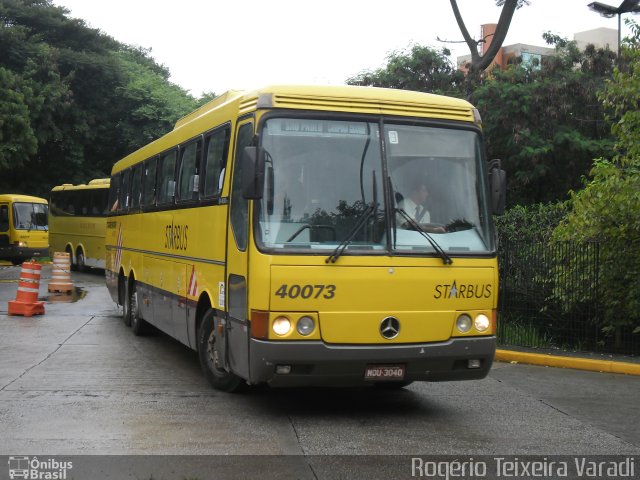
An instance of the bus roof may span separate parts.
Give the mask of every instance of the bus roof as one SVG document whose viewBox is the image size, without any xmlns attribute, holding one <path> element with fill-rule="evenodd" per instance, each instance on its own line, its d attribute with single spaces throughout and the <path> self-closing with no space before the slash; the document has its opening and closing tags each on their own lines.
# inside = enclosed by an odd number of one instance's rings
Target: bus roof
<svg viewBox="0 0 640 480">
<path fill-rule="evenodd" d="M 74 184 L 65 184 L 56 186 L 51 190 L 54 191 L 80 190 L 84 190 L 88 189 L 92 190 L 99 189 L 108 189 L 110 185 L 110 178 L 104 178 L 100 179 L 96 179 L 92 180 L 86 184 L 72 185 Z"/>
<path fill-rule="evenodd" d="M 360 114 L 390 115 L 463 121 L 471 123 L 476 122 L 473 106 L 465 100 L 428 93 L 386 88 L 351 86 L 329 86 L 275 85 L 252 91 L 241 91 L 231 90 L 219 96 L 177 121 L 172 131 L 119 161 L 114 165 L 113 174 L 136 163 L 192 138 L 199 134 L 234 118 L 263 109 L 291 109 L 342 112 Z"/>
<path fill-rule="evenodd" d="M 18 194 L 0 194 L 0 202 L 20 202 L 37 203 L 48 204 L 47 200 L 42 198 L 33 196 Z"/>
</svg>

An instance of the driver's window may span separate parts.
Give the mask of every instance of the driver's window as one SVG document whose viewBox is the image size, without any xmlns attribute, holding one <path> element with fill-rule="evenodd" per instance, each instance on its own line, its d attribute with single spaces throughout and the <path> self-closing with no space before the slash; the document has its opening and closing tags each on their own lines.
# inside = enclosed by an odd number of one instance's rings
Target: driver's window
<svg viewBox="0 0 640 480">
<path fill-rule="evenodd" d="M 0 205 L 0 231 L 8 231 L 9 229 L 8 205 Z"/>
<path fill-rule="evenodd" d="M 233 233 L 238 249 L 243 251 L 247 248 L 248 232 L 248 200 L 243 197 L 242 190 L 242 176 L 241 161 L 242 153 L 245 147 L 250 145 L 253 137 L 253 124 L 249 123 L 241 126 L 238 131 L 236 143 L 235 160 L 232 185 L 230 214 Z"/>
</svg>

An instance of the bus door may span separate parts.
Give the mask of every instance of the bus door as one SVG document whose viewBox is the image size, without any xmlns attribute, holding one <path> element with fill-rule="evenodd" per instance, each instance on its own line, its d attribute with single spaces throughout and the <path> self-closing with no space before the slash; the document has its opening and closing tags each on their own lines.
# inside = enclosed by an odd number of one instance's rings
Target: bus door
<svg viewBox="0 0 640 480">
<path fill-rule="evenodd" d="M 238 124 L 236 134 L 236 144 L 234 152 L 233 177 L 231 186 L 229 216 L 227 235 L 226 283 L 227 303 L 226 333 L 222 347 L 226 350 L 221 354 L 233 372 L 245 378 L 249 377 L 248 349 L 249 345 L 249 328 L 247 308 L 248 290 L 247 277 L 248 265 L 249 212 L 247 199 L 243 198 L 242 191 L 242 184 L 241 159 L 244 148 L 250 145 L 253 137 L 253 122 L 249 120 Z"/>
<path fill-rule="evenodd" d="M 9 204 L 4 202 L 0 204 L 0 249 L 10 246 L 10 231 L 9 208 Z"/>
</svg>

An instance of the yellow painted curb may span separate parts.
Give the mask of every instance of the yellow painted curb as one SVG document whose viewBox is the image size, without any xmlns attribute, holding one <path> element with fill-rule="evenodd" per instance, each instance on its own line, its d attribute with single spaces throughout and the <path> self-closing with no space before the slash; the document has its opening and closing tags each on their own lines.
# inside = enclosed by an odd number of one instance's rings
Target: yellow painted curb
<svg viewBox="0 0 640 480">
<path fill-rule="evenodd" d="M 537 365 L 593 371 L 597 372 L 618 373 L 632 375 L 640 375 L 640 364 L 624 362 L 601 360 L 597 360 L 560 356 L 545 354 L 530 353 L 507 350 L 496 350 L 495 360 L 497 361 L 521 363 Z"/>
</svg>

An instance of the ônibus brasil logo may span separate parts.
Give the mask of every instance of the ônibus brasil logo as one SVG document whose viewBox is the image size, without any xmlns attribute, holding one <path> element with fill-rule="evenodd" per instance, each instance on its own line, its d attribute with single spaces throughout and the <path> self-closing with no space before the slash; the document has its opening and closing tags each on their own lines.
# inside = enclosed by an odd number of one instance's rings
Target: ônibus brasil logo
<svg viewBox="0 0 640 480">
<path fill-rule="evenodd" d="M 68 478 L 67 471 L 73 468 L 72 461 L 59 461 L 55 459 L 49 458 L 45 460 L 40 460 L 35 456 L 31 458 L 27 456 L 9 456 L 8 464 L 9 470 L 9 475 L 10 479 L 59 480 L 64 480 Z"/>
</svg>

